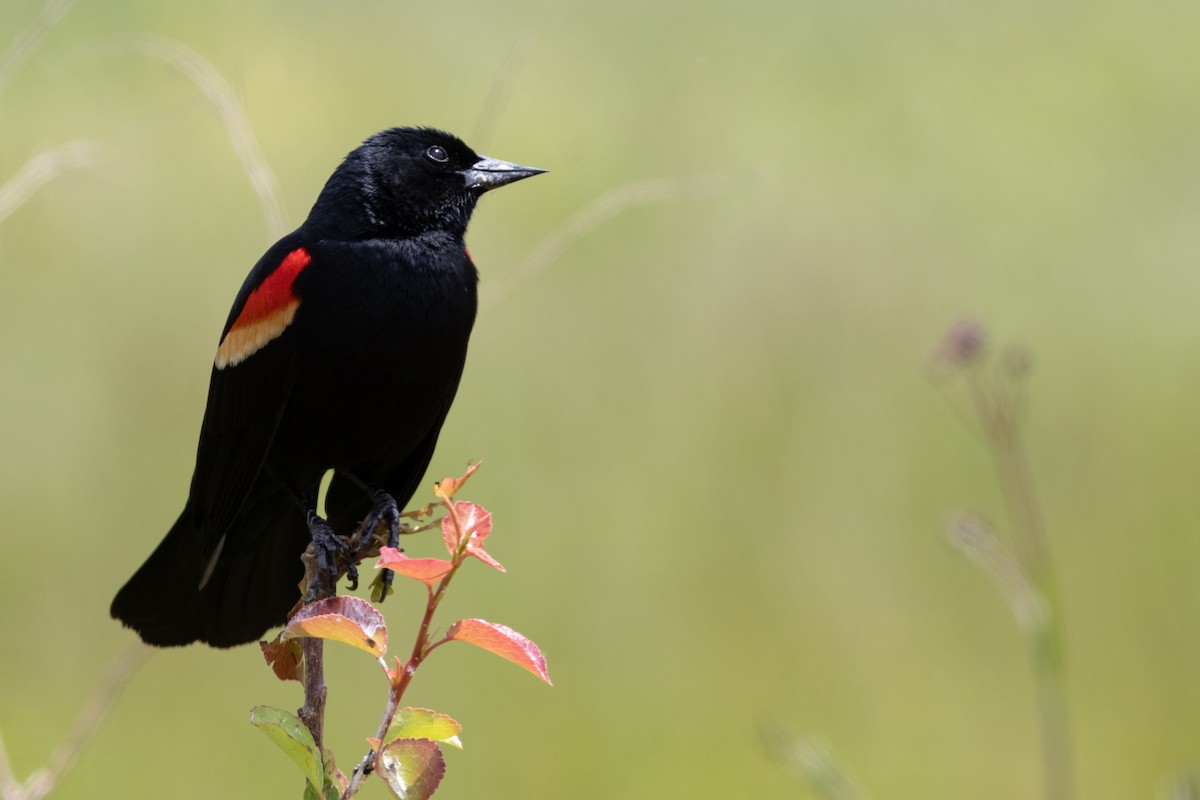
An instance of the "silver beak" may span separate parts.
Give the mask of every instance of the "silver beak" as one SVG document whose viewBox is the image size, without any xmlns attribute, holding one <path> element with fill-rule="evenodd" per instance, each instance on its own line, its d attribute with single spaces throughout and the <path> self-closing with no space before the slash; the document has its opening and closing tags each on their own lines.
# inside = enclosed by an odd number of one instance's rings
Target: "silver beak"
<svg viewBox="0 0 1200 800">
<path fill-rule="evenodd" d="M 482 157 L 474 164 L 463 172 L 467 189 L 477 189 L 482 192 L 486 191 L 529 177 L 546 172 L 546 170 L 517 164 L 487 157 Z"/>
</svg>

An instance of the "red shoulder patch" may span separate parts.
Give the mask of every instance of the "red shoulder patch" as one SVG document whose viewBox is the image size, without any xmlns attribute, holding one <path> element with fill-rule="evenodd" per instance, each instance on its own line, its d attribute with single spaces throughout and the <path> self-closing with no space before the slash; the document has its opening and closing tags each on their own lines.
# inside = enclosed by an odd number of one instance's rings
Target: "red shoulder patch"
<svg viewBox="0 0 1200 800">
<path fill-rule="evenodd" d="M 311 261 L 311 256 L 305 248 L 298 248 L 287 255 L 277 268 L 249 295 L 240 313 L 220 344 L 215 361 L 216 368 L 220 369 L 240 363 L 280 335 L 292 321 L 299 305 L 299 299 L 292 289 L 296 278 Z"/>
</svg>

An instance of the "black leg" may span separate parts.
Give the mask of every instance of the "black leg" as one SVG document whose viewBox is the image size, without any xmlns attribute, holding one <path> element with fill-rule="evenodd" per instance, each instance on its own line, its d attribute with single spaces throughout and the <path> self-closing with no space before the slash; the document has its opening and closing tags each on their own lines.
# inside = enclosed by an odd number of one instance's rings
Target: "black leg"
<svg viewBox="0 0 1200 800">
<path fill-rule="evenodd" d="M 398 547 L 400 531 L 399 522 L 399 509 L 394 497 L 381 489 L 373 494 L 374 501 L 371 509 L 362 522 L 362 534 L 357 547 L 354 560 L 358 560 L 373 547 L 376 540 L 375 533 L 380 525 L 385 525 L 387 530 L 387 546 Z M 386 599 L 387 591 L 391 586 L 394 573 L 387 569 L 382 577 L 384 588 L 382 597 Z"/>
<path fill-rule="evenodd" d="M 317 565 L 316 573 L 308 587 L 302 602 L 306 604 L 319 599 L 336 595 L 336 585 L 340 572 L 338 564 L 338 554 L 345 556 L 348 566 L 347 575 L 356 586 L 357 572 L 353 559 L 349 558 L 349 546 L 345 540 L 337 535 L 330 524 L 315 512 L 315 496 L 303 490 L 285 476 L 275 475 L 286 486 L 300 509 L 306 513 L 306 521 L 313 542 Z"/>
<path fill-rule="evenodd" d="M 353 583 L 357 584 L 357 571 L 349 554 L 349 546 L 344 539 L 338 536 L 326 520 L 310 510 L 307 517 L 308 527 L 313 541 L 317 562 L 316 575 L 307 590 L 304 602 L 309 603 L 321 598 L 334 596 L 336 592 L 336 583 L 339 575 L 338 554 L 347 555 L 348 575 Z"/>
</svg>

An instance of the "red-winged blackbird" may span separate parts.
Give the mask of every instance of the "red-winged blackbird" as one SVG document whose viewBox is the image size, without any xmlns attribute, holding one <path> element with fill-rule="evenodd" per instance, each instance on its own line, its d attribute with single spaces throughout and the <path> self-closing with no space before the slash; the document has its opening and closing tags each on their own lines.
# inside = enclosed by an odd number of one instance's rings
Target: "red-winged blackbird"
<svg viewBox="0 0 1200 800">
<path fill-rule="evenodd" d="M 437 438 L 458 386 L 477 307 L 477 273 L 463 240 L 476 201 L 486 191 L 544 171 L 480 156 L 455 136 L 433 129 L 397 128 L 377 133 L 350 153 L 328 181 L 302 226 L 273 245 L 250 272 L 233 305 L 216 354 L 187 505 L 160 545 L 115 597 L 110 612 L 152 645 L 184 645 L 198 640 L 221 648 L 256 640 L 269 628 L 282 623 L 299 596 L 302 551 L 314 540 L 328 572 L 333 551 L 344 545 L 332 531 L 350 532 L 357 523 L 396 525 L 397 506 L 410 500 L 431 459 Z M 327 521 L 314 512 L 320 478 L 331 468 L 334 472 L 326 497 Z"/>
</svg>

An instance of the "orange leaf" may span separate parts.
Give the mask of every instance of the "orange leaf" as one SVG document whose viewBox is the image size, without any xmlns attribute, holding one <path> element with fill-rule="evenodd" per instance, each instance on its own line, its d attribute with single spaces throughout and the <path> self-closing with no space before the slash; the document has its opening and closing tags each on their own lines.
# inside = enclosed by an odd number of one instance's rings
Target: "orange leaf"
<svg viewBox="0 0 1200 800">
<path fill-rule="evenodd" d="M 386 652 L 387 640 L 387 630 L 382 616 L 370 603 L 357 597 L 341 595 L 306 605 L 291 617 L 280 636 L 281 641 L 305 637 L 312 637 L 338 641 L 363 650 L 378 658 Z"/>
<path fill-rule="evenodd" d="M 434 493 L 437 498 L 444 500 L 449 501 L 478 468 L 482 462 L 478 461 L 468 462 L 467 471 L 459 478 L 447 477 L 435 484 Z"/>
<path fill-rule="evenodd" d="M 376 568 L 387 568 L 397 573 L 417 580 L 431 586 L 448 573 L 454 567 L 451 562 L 443 559 L 425 558 L 410 558 L 397 549 L 384 546 L 380 551 L 381 559 Z"/>
<path fill-rule="evenodd" d="M 278 678 L 283 681 L 290 680 L 303 681 L 302 653 L 299 642 L 294 640 L 283 641 L 282 633 L 270 642 L 259 642 L 264 657 Z"/>
<path fill-rule="evenodd" d="M 535 643 L 509 627 L 479 619 L 465 619 L 452 624 L 447 633 L 447 639 L 467 642 L 500 656 L 532 672 L 547 683 L 553 685 L 548 675 L 546 660 Z"/>
</svg>

